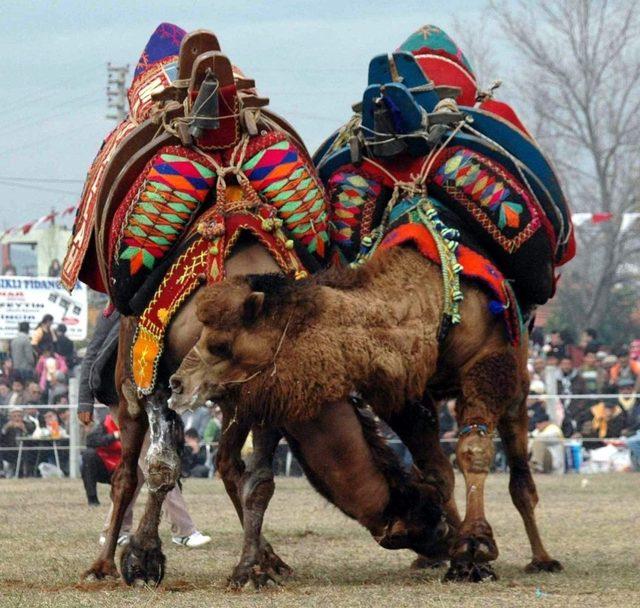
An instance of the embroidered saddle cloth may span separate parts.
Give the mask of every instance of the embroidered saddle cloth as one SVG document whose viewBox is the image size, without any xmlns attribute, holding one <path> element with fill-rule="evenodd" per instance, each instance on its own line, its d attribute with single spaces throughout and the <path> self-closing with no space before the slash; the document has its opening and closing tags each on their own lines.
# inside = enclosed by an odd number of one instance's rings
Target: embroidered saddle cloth
<svg viewBox="0 0 640 608">
<path fill-rule="evenodd" d="M 369 83 L 355 117 L 322 145 L 314 157 L 321 177 L 329 192 L 332 209 L 331 232 L 339 256 L 351 261 L 363 236 L 376 225 L 389 201 L 396 202 L 407 192 L 427 192 L 437 200 L 446 214 L 446 225 L 460 231 L 460 241 L 490 259 L 511 284 L 521 305 L 527 310 L 546 301 L 555 293 L 555 269 L 573 257 L 575 248 L 569 209 L 555 171 L 510 106 L 493 99 L 490 93 L 479 93 L 471 66 L 461 51 L 443 31 L 428 25 L 412 35 L 395 54 L 375 57 L 369 67 Z"/>
</svg>

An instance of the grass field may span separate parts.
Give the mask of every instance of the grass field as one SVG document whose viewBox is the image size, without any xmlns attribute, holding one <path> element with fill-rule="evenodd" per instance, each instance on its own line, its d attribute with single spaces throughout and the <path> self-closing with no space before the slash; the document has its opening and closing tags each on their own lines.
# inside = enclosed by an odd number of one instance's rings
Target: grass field
<svg viewBox="0 0 640 608">
<path fill-rule="evenodd" d="M 592 476 L 584 487 L 580 476 L 537 478 L 541 501 L 537 513 L 548 550 L 566 566 L 563 574 L 525 575 L 522 570 L 530 556 L 521 520 L 509 500 L 506 475 L 493 475 L 488 486 L 487 510 L 501 551 L 496 567 L 500 581 L 478 585 L 441 584 L 442 571 L 410 572 L 412 553 L 386 551 L 378 547 L 365 531 L 318 497 L 303 479 L 279 479 L 268 516 L 266 532 L 278 552 L 296 571 L 281 589 L 258 592 L 248 589 L 239 594 L 225 593 L 225 580 L 239 554 L 241 539 L 239 525 L 219 481 L 189 480 L 183 489 L 197 526 L 212 535 L 215 541 L 200 550 L 189 550 L 170 544 L 168 525 L 163 521 L 161 532 L 167 556 L 167 576 L 159 590 L 130 589 L 117 582 L 79 583 L 79 574 L 97 554 L 97 535 L 107 507 L 91 510 L 86 506 L 80 481 L 0 480 L 0 606 L 75 608 L 99 606 L 172 607 L 316 606 L 455 607 L 640 607 L 640 476 L 632 473 Z M 101 486 L 104 506 L 107 486 Z M 461 485 L 458 479 L 458 499 L 462 499 Z"/>
</svg>

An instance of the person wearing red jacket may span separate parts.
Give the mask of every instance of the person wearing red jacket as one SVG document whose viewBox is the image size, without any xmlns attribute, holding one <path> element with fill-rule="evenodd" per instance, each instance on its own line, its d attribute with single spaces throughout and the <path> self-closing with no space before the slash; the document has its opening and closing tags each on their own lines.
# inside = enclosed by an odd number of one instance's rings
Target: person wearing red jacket
<svg viewBox="0 0 640 608">
<path fill-rule="evenodd" d="M 120 438 L 120 432 L 118 424 L 109 413 L 105 418 L 86 438 L 87 449 L 82 452 L 82 461 L 81 472 L 89 506 L 99 506 L 99 502 L 97 494 L 97 483 L 111 484 L 111 478 L 120 461 L 122 449 Z"/>
</svg>

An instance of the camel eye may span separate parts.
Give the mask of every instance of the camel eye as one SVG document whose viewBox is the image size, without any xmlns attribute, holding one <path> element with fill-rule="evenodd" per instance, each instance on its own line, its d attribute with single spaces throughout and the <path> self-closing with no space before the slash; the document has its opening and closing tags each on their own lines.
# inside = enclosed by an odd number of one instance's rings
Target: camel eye
<svg viewBox="0 0 640 608">
<path fill-rule="evenodd" d="M 222 359 L 226 359 L 231 358 L 231 345 L 227 342 L 220 342 L 216 343 L 209 343 L 207 347 L 210 354 L 215 357 Z"/>
</svg>

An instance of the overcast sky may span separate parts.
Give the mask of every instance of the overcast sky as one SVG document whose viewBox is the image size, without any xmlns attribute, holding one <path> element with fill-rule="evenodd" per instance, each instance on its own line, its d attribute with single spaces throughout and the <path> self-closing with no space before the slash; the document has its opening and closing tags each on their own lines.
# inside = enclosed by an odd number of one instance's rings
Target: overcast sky
<svg viewBox="0 0 640 608">
<path fill-rule="evenodd" d="M 414 1 L 346 0 L 299 1 L 289 0 L 239 0 L 111 2 L 88 0 L 68 0 L 41 2 L 0 0 L 0 80 L 3 84 L 0 153 L 0 228 L 7 228 L 76 203 L 87 170 L 103 138 L 115 124 L 106 119 L 106 62 L 134 66 L 149 36 L 161 21 L 173 22 L 187 30 L 206 28 L 216 31 L 224 52 L 250 76 L 255 78 L 260 92 L 271 98 L 271 106 L 294 124 L 312 150 L 350 115 L 350 105 L 360 97 L 365 85 L 368 61 L 373 55 L 391 51 L 419 26 L 432 22 L 450 32 L 454 15 L 472 19 L 485 4 L 483 0 Z M 16 179 L 29 188 L 16 187 Z"/>
</svg>

